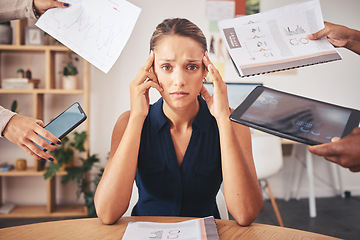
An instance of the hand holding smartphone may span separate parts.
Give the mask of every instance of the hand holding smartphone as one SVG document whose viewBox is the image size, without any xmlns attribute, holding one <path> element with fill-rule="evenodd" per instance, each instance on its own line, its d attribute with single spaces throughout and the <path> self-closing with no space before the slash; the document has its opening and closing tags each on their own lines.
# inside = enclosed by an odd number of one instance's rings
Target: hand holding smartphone
<svg viewBox="0 0 360 240">
<path fill-rule="evenodd" d="M 53 135 L 61 140 L 63 138 L 69 133 L 83 122 L 85 121 L 87 117 L 84 111 L 78 102 L 76 102 L 73 104 L 68 108 L 49 123 L 44 127 L 47 130 L 53 134 Z M 41 136 L 39 137 L 41 137 L 48 142 L 51 143 L 49 140 Z M 46 151 L 47 150 L 37 145 L 42 150 Z"/>
</svg>

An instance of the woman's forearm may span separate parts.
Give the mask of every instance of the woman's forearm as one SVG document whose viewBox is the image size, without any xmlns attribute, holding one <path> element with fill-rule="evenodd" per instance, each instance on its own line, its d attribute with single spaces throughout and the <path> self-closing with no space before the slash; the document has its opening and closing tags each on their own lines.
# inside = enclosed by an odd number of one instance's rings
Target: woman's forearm
<svg viewBox="0 0 360 240">
<path fill-rule="evenodd" d="M 94 200 L 98 216 L 104 224 L 111 224 L 117 221 L 126 211 L 130 200 L 137 167 L 137 163 L 140 140 L 143 121 L 130 118 L 121 140 L 114 154 L 110 157 L 96 191 Z"/>
<path fill-rule="evenodd" d="M 245 134 L 238 138 L 232 122 L 228 118 L 218 122 L 220 137 L 220 142 L 222 162 L 224 193 L 228 209 L 239 225 L 249 225 L 255 220 L 262 204 L 262 196 L 260 187 L 257 178 L 256 173 L 252 159 L 250 133 L 248 133 L 246 137 Z"/>
</svg>

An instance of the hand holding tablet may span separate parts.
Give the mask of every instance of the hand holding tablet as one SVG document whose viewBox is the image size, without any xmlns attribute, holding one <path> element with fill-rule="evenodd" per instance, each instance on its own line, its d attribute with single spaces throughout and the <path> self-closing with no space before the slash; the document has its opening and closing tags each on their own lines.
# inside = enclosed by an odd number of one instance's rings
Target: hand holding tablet
<svg viewBox="0 0 360 240">
<path fill-rule="evenodd" d="M 310 145 L 314 145 L 331 142 L 332 137 L 343 137 L 349 134 L 353 129 L 359 125 L 360 119 L 360 111 L 315 100 L 283 92 L 262 86 L 258 86 L 250 93 L 243 103 L 238 106 L 235 111 L 231 114 L 230 119 L 235 122 L 272 134 L 278 136 Z"/>
</svg>

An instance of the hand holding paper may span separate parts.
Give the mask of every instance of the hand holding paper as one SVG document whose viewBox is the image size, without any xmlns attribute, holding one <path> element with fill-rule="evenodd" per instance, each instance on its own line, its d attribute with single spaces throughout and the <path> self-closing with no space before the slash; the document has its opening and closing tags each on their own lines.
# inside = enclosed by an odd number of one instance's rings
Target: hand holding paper
<svg viewBox="0 0 360 240">
<path fill-rule="evenodd" d="M 324 27 L 320 4 L 318 0 L 300 2 L 265 12 L 232 19 L 223 20 L 219 22 L 219 27 L 223 36 L 224 42 L 238 72 L 241 77 L 294 68 L 336 60 L 340 60 L 341 57 L 327 39 L 323 38 L 316 41 L 310 41 L 307 37 L 307 35 L 318 31 Z"/>
<path fill-rule="evenodd" d="M 91 0 L 69 0 L 70 7 L 65 9 L 51 9 L 47 11 L 41 16 L 36 25 L 95 66 L 107 74 L 120 55 L 131 34 L 141 10 L 141 9 L 126 1 L 122 0 L 107 0 L 103 1 Z"/>
</svg>

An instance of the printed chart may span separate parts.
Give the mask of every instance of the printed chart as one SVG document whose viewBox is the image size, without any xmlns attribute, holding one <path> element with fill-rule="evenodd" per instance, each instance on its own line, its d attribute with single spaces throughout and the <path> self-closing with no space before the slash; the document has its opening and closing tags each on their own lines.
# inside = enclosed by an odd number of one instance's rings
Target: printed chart
<svg viewBox="0 0 360 240">
<path fill-rule="evenodd" d="M 70 7 L 65 9 L 50 9 L 37 21 L 36 25 L 95 66 L 107 74 L 120 55 L 124 47 L 130 36 L 141 11 L 138 7 L 124 0 L 106 0 L 102 1 L 92 0 L 69 0 Z"/>
<path fill-rule="evenodd" d="M 309 0 L 274 9 L 256 14 L 230 19 L 226 19 L 219 22 L 219 26 L 228 51 L 241 77 L 295 68 L 332 61 L 339 60 L 342 58 L 325 37 L 315 41 L 310 41 L 307 37 L 308 34 L 321 30 L 324 26 L 319 0 Z"/>
</svg>

